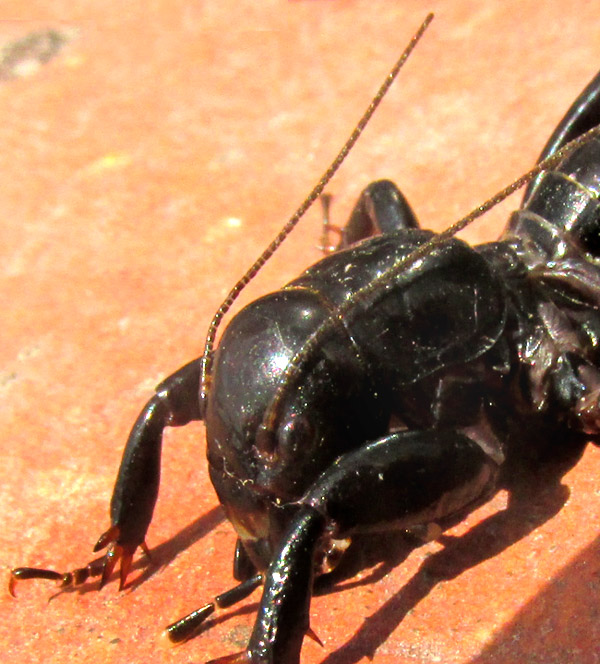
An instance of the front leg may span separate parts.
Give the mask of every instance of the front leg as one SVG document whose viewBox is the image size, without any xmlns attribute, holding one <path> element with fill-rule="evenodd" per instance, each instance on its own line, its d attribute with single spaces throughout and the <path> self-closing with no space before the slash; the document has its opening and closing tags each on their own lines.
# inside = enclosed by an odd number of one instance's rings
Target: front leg
<svg viewBox="0 0 600 664">
<path fill-rule="evenodd" d="M 268 570 L 257 618 L 246 652 L 213 660 L 210 664 L 299 664 L 302 640 L 309 629 L 309 612 L 315 560 L 320 544 L 330 536 L 341 539 L 357 534 L 393 529 L 408 529 L 450 518 L 467 510 L 489 494 L 494 489 L 499 467 L 469 438 L 458 431 L 432 431 L 396 432 L 341 457 L 324 472 L 300 502 L 300 509 L 280 545 Z"/>
<path fill-rule="evenodd" d="M 101 588 L 106 582 L 120 559 L 120 589 L 124 587 L 136 548 L 141 547 L 147 552 L 145 538 L 153 513 L 158 493 L 160 477 L 160 464 L 163 430 L 168 426 L 181 426 L 201 418 L 199 403 L 200 361 L 194 360 L 177 371 L 157 386 L 155 395 L 149 400 L 137 419 L 130 433 L 122 458 L 110 505 L 111 526 L 99 539 L 93 551 L 109 547 L 99 566 L 97 560 L 86 567 L 65 573 L 35 568 L 17 568 L 12 570 L 9 590 L 13 595 L 16 581 L 23 579 L 40 578 L 59 580 L 63 586 L 84 582 L 90 575 L 101 573 Z"/>
</svg>

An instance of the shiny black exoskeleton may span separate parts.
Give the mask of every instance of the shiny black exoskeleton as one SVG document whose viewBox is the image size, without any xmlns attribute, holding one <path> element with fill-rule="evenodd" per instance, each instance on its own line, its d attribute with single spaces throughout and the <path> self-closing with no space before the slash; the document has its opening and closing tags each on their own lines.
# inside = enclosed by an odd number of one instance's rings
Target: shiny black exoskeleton
<svg viewBox="0 0 600 664">
<path fill-rule="evenodd" d="M 600 140 L 592 139 L 567 157 L 555 171 L 544 173 L 528 187 L 522 208 L 512 216 L 500 240 L 472 248 L 456 238 L 443 243 L 373 292 L 354 301 L 355 295 L 433 235 L 421 229 L 400 191 L 389 181 L 374 182 L 363 192 L 346 227 L 339 248 L 282 289 L 247 306 L 229 324 L 216 351 L 205 406 L 199 402 L 200 360 L 191 362 L 161 384 L 135 424 L 125 450 L 111 504 L 112 527 L 100 539 L 97 548 L 110 545 L 102 574 L 105 582 L 120 557 L 122 585 L 136 548 L 143 545 L 157 496 L 162 429 L 202 419 L 206 422 L 209 472 L 222 505 L 239 535 L 235 576 L 243 583 L 234 601 L 265 580 L 257 621 L 246 651 L 217 661 L 286 664 L 299 663 L 302 641 L 309 628 L 309 608 L 314 575 L 330 569 L 353 534 L 390 529 L 410 529 L 453 521 L 490 496 L 516 459 L 552 454 L 554 449 L 600 443 Z M 543 151 L 543 159 L 600 121 L 600 74 L 576 101 Z M 308 341 L 330 320 L 327 332 L 315 351 L 303 353 Z M 22 567 L 14 572 L 14 579 L 56 574 Z M 300 353 L 299 379 L 290 379 L 285 368 Z M 334 325 L 330 319 L 344 302 L 352 303 Z M 221 607 L 232 599 L 223 595 L 215 601 Z"/>
</svg>

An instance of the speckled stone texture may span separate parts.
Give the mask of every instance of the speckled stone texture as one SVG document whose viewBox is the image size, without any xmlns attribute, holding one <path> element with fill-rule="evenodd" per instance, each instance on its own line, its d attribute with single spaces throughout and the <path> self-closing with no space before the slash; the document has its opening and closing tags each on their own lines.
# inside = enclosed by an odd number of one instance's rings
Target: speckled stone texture
<svg viewBox="0 0 600 664">
<path fill-rule="evenodd" d="M 45 3 L 5 1 L 0 9 L 0 43 L 7 45 L 37 30 L 57 29 L 70 37 L 55 57 L 39 67 L 26 63 L 18 76 L 0 81 L 1 415 L 1 549 L 6 581 L 10 567 L 27 564 L 67 569 L 87 563 L 95 540 L 108 525 L 108 502 L 126 433 L 156 382 L 201 351 L 207 323 L 229 288 L 301 201 L 336 152 L 387 71 L 429 9 L 438 15 L 429 31 L 347 163 L 330 186 L 335 220 L 343 221 L 364 184 L 386 176 L 400 183 L 425 226 L 440 230 L 529 168 L 562 114 L 600 65 L 600 21 L 597 2 L 473 1 L 261 0 L 118 2 L 113 0 Z M 563 488 L 545 487 L 543 475 L 532 482 L 541 492 L 523 498 L 517 517 L 502 515 L 507 496 L 500 494 L 445 537 L 407 554 L 393 537 L 379 545 L 379 556 L 341 584 L 345 589 L 314 598 L 311 622 L 326 648 L 306 640 L 302 664 L 426 664 L 590 664 L 600 661 L 598 499 L 600 452 L 589 448 L 580 463 L 563 478 Z M 21 584 L 17 601 L 1 594 L 0 649 L 4 663 L 197 663 L 242 648 L 253 624 L 253 601 L 219 616 L 213 628 L 177 649 L 157 649 L 161 629 L 230 585 L 234 536 L 215 499 L 205 470 L 203 428 L 199 425 L 167 433 L 160 501 L 148 537 L 155 563 L 136 566 L 129 589 L 119 594 L 115 580 L 98 593 L 93 584 L 57 596 L 51 583 Z M 320 212 L 315 208 L 276 259 L 247 290 L 240 304 L 285 282 L 318 258 Z M 465 234 L 474 241 L 496 237 L 516 196 Z"/>
</svg>

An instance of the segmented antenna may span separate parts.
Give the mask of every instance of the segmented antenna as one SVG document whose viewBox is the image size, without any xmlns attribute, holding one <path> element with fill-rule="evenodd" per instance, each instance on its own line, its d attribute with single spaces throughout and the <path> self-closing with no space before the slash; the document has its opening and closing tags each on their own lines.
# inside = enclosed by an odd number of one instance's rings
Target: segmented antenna
<svg viewBox="0 0 600 664">
<path fill-rule="evenodd" d="M 378 277 L 354 293 L 352 298 L 339 305 L 323 323 L 315 330 L 295 356 L 291 359 L 282 375 L 275 395 L 264 415 L 260 428 L 260 434 L 264 450 L 275 449 L 270 438 L 274 433 L 275 424 L 280 414 L 286 392 L 301 375 L 302 364 L 317 350 L 326 336 L 336 328 L 351 308 L 363 302 L 378 290 L 384 290 L 386 285 L 391 284 L 397 276 L 462 230 L 493 207 L 529 182 L 542 172 L 553 168 L 574 150 L 594 137 L 600 136 L 600 125 L 591 129 L 565 145 L 559 150 L 539 163 L 533 168 L 449 227 L 433 237 L 403 258 L 399 260 Z"/>
<path fill-rule="evenodd" d="M 400 70 L 433 19 L 433 13 L 429 13 L 394 66 L 389 73 L 350 136 L 336 157 L 309 194 L 283 228 L 231 290 L 213 317 L 208 330 L 204 350 L 201 361 L 201 379 L 200 396 L 201 408 L 205 406 L 210 383 L 213 351 L 217 330 L 223 318 L 241 292 L 275 252 L 291 232 L 305 213 L 319 196 L 340 166 L 356 142 L 398 74 Z"/>
</svg>

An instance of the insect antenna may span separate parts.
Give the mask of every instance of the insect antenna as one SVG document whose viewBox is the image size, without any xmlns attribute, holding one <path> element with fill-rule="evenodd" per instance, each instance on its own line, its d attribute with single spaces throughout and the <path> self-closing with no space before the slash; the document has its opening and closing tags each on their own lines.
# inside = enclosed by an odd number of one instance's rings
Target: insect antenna
<svg viewBox="0 0 600 664">
<path fill-rule="evenodd" d="M 320 178 L 315 186 L 303 202 L 277 235 L 258 258 L 238 281 L 231 290 L 214 315 L 208 330 L 201 362 L 201 380 L 200 395 L 201 407 L 205 406 L 210 383 L 213 351 L 217 331 L 223 318 L 241 292 L 270 258 L 284 241 L 305 213 L 319 196 L 340 166 L 356 142 L 398 74 L 404 64 L 433 19 L 433 13 L 429 13 L 426 17 L 389 73 L 344 145 L 328 168 Z"/>
<path fill-rule="evenodd" d="M 319 348 L 326 336 L 340 324 L 350 309 L 366 300 L 378 290 L 384 292 L 386 286 L 391 284 L 397 277 L 499 203 L 544 171 L 552 169 L 570 153 L 591 139 L 600 135 L 600 124 L 566 144 L 559 150 L 539 163 L 529 171 L 440 233 L 435 235 L 406 256 L 400 259 L 378 277 L 354 293 L 353 297 L 337 307 L 331 314 L 312 334 L 303 346 L 287 365 L 271 404 L 265 412 L 260 428 L 261 445 L 265 451 L 275 448 L 271 439 L 274 434 L 275 426 L 280 414 L 284 399 L 289 389 L 300 377 L 303 363 Z"/>
</svg>

